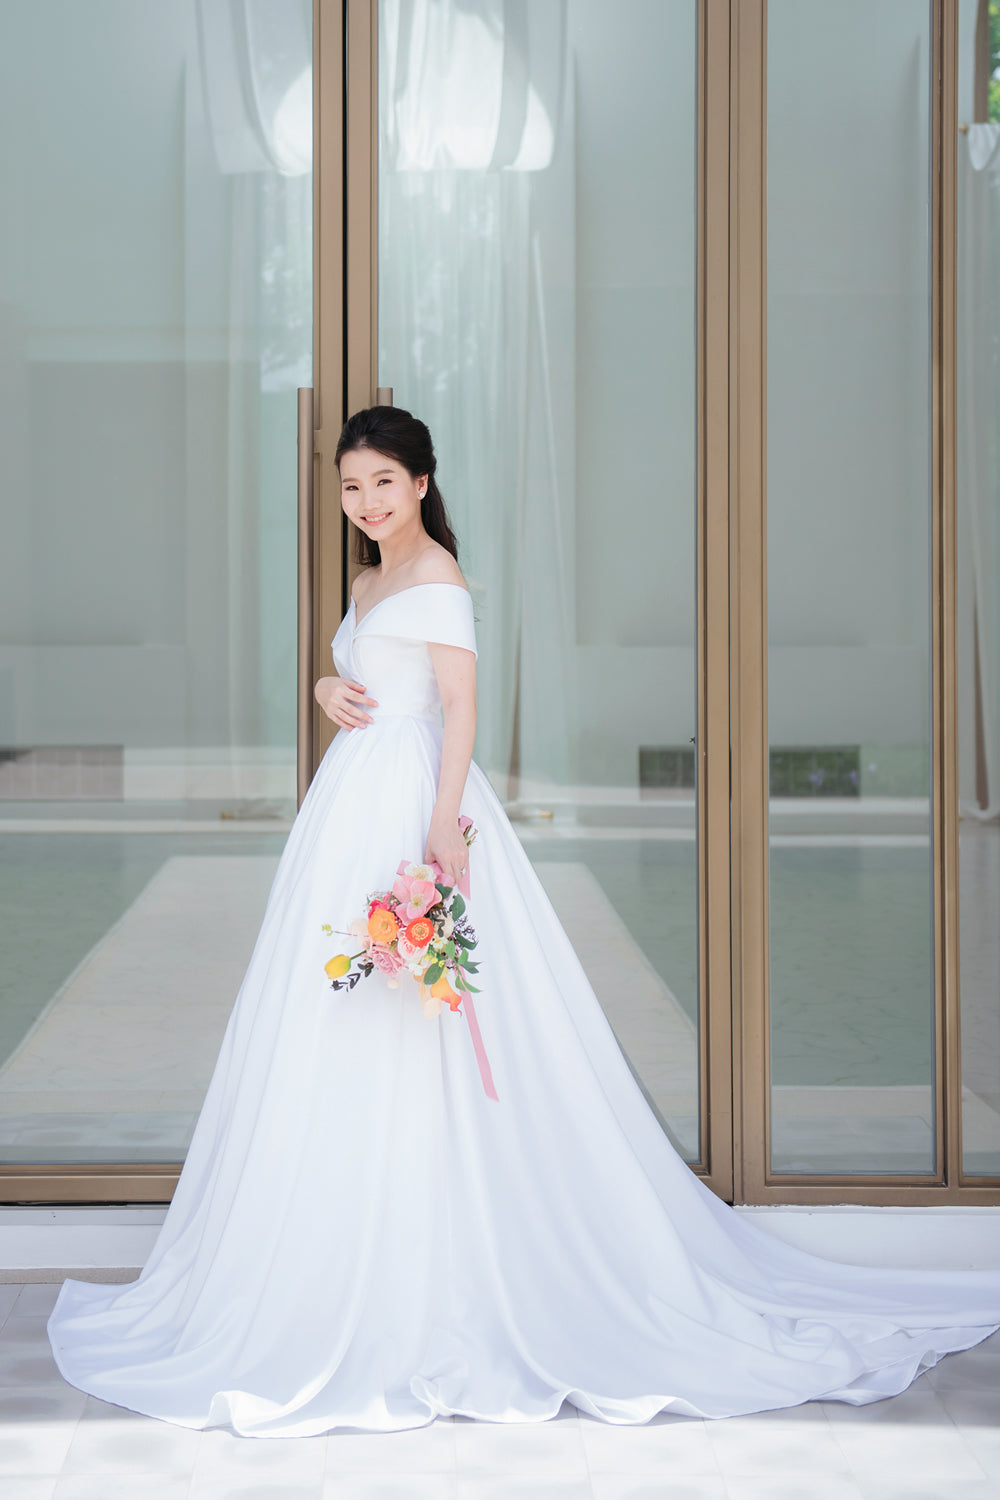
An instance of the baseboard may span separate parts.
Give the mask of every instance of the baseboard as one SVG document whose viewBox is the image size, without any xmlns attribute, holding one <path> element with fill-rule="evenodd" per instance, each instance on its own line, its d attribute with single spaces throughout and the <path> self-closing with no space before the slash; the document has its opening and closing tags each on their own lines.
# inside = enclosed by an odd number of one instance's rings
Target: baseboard
<svg viewBox="0 0 1000 1500">
<path fill-rule="evenodd" d="M 783 1206 L 737 1208 L 738 1213 L 784 1241 L 831 1260 L 875 1266 L 1000 1270 L 1000 1206 L 888 1208 L 835 1205 L 819 1207 Z M 69 1276 L 83 1280 L 115 1282 L 134 1279 L 153 1246 L 167 1210 L 163 1205 L 127 1207 L 0 1207 L 0 1282 L 58 1282 Z"/>
<path fill-rule="evenodd" d="M 1000 1206 L 885 1207 L 844 1204 L 816 1206 L 740 1206 L 736 1212 L 790 1244 L 836 1262 L 902 1269 L 975 1269 L 1000 1271 Z"/>
</svg>

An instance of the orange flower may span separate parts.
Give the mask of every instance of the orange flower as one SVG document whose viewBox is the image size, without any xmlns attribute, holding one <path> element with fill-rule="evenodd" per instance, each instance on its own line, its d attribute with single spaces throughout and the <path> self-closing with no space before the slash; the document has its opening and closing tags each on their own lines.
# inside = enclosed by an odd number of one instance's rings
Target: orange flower
<svg viewBox="0 0 1000 1500">
<path fill-rule="evenodd" d="M 446 1000 L 452 1011 L 457 1010 L 460 1003 L 460 997 L 452 988 L 446 976 L 442 975 L 430 988 L 430 995 L 435 998 Z"/>
<path fill-rule="evenodd" d="M 421 949 L 426 947 L 432 939 L 435 931 L 433 922 L 426 917 L 422 916 L 414 919 L 405 927 L 405 936 L 415 948 Z"/>
<path fill-rule="evenodd" d="M 374 942 L 388 944 L 395 940 L 399 931 L 397 920 L 389 911 L 381 906 L 372 910 L 369 916 L 367 927 L 368 933 Z"/>
</svg>

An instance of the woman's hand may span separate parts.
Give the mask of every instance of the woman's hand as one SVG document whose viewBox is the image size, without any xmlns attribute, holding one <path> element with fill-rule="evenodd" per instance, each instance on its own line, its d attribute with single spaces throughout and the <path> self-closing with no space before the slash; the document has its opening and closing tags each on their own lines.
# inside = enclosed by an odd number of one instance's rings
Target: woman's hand
<svg viewBox="0 0 1000 1500">
<path fill-rule="evenodd" d="M 442 882 L 456 885 L 467 866 L 469 850 L 458 823 L 458 817 L 445 819 L 435 813 L 431 819 L 424 854 L 424 863 L 436 861 L 442 870 Z"/>
<path fill-rule="evenodd" d="M 360 705 L 365 704 L 377 706 L 377 700 L 365 696 L 364 685 L 349 679 L 345 679 L 335 676 L 328 676 L 318 680 L 315 685 L 314 696 L 326 715 L 335 723 L 348 729 L 363 727 L 373 721 Z"/>
</svg>

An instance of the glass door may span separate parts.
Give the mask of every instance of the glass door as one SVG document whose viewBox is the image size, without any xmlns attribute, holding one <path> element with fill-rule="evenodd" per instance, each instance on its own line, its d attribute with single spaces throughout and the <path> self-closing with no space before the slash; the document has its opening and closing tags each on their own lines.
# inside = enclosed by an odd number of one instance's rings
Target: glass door
<svg viewBox="0 0 1000 1500">
<path fill-rule="evenodd" d="M 0 1160 L 6 1199 L 168 1199 L 252 944 L 295 803 L 296 681 L 296 387 L 310 384 L 312 341 L 312 10 L 308 0 L 179 0 L 5 0 L 0 7 L 0 182 L 7 212 L 0 251 L 1 500 L 5 543 L 0 558 L 0 907 L 4 914 L 0 1017 Z"/>
<path fill-rule="evenodd" d="M 834 14 L 818 0 L 770 0 L 767 9 L 767 571 L 769 770 L 770 1172 L 783 1175 L 934 1175 L 936 1162 L 932 763 L 932 447 L 929 441 L 932 295 L 932 15 L 927 0 L 841 0 Z"/>
<path fill-rule="evenodd" d="M 476 755 L 502 799 L 587 971 L 637 1080 L 679 1153 L 702 1172 L 709 1169 L 704 932 L 700 919 L 701 681 L 699 559 L 704 542 L 700 386 L 703 321 L 698 179 L 705 101 L 698 84 L 704 49 L 696 0 L 540 0 L 443 6 L 428 0 L 381 0 L 377 7 L 377 352 L 372 382 L 428 423 L 477 616 L 480 708 Z M 363 6 L 355 7 L 359 48 L 367 42 Z"/>
</svg>

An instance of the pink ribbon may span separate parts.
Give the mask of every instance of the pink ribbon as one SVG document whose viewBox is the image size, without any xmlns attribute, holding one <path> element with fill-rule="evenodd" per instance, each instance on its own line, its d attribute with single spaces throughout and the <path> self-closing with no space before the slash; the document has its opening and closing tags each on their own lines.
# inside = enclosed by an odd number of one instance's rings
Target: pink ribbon
<svg viewBox="0 0 1000 1500">
<path fill-rule="evenodd" d="M 465 1003 L 465 1011 L 485 1092 L 488 1097 L 499 1102 L 475 1012 L 471 994 L 463 992 L 461 996 Z"/>
</svg>

